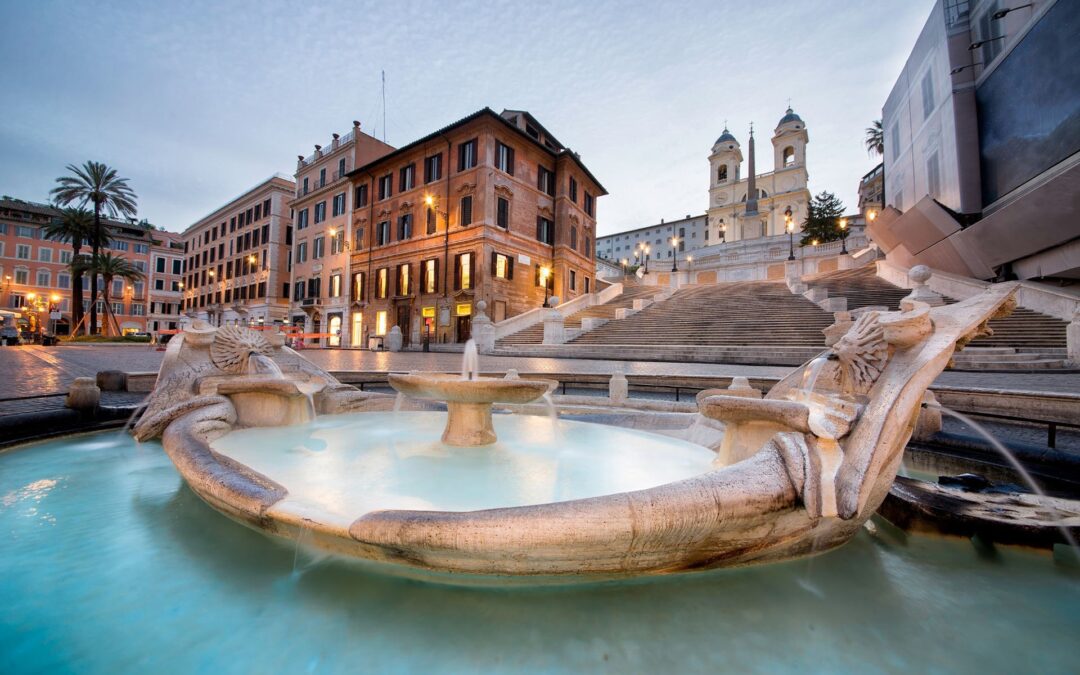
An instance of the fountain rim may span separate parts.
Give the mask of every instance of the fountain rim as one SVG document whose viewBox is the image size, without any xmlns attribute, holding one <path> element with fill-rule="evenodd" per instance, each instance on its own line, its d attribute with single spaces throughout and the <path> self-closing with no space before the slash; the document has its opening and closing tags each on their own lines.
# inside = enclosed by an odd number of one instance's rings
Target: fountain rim
<svg viewBox="0 0 1080 675">
<path fill-rule="evenodd" d="M 501 403 L 522 404 L 534 402 L 551 391 L 558 384 L 552 380 L 534 379 L 508 379 L 497 377 L 477 377 L 473 379 L 464 379 L 459 375 L 444 373 L 389 373 L 388 383 L 398 392 L 412 398 L 453 403 Z"/>
</svg>

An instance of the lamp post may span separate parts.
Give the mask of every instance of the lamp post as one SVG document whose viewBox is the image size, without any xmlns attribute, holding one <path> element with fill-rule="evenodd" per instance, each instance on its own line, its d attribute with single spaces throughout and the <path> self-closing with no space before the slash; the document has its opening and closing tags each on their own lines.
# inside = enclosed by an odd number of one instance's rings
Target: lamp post
<svg viewBox="0 0 1080 675">
<path fill-rule="evenodd" d="M 624 258 L 622 260 L 621 258 L 621 263 L 623 275 L 625 276 L 627 272 L 628 260 L 629 259 Z"/>
<path fill-rule="evenodd" d="M 791 261 L 795 260 L 793 245 L 793 235 L 794 225 L 790 213 L 785 215 L 785 227 L 789 235 L 789 253 L 788 260 Z"/>
<path fill-rule="evenodd" d="M 547 266 L 543 266 L 540 270 L 540 281 L 544 287 L 545 293 L 543 307 L 547 309 L 549 302 L 549 280 L 551 273 L 551 268 Z"/>
<path fill-rule="evenodd" d="M 651 246 L 650 248 L 647 244 L 643 249 L 645 264 L 645 268 L 643 274 L 648 274 L 648 267 L 649 257 L 651 250 Z"/>
<path fill-rule="evenodd" d="M 693 259 L 691 255 L 688 255 L 686 259 L 686 261 L 688 270 L 689 272 L 692 267 L 692 261 Z"/>
<path fill-rule="evenodd" d="M 673 263 L 672 271 L 677 273 L 678 269 L 677 266 L 678 250 L 677 246 L 679 241 L 678 237 L 674 236 L 671 239 L 672 249 L 673 249 L 672 253 Z"/>
<path fill-rule="evenodd" d="M 847 254 L 846 244 L 847 232 L 847 218 L 840 218 L 838 222 L 838 226 L 841 233 L 842 249 L 841 254 Z"/>
</svg>

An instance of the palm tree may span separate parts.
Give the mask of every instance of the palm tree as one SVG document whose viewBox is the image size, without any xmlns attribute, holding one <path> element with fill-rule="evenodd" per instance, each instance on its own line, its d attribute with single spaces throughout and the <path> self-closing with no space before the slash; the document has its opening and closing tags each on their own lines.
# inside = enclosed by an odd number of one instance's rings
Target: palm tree
<svg viewBox="0 0 1080 675">
<path fill-rule="evenodd" d="M 58 204 L 67 205 L 76 202 L 83 207 L 93 203 L 94 225 L 89 241 L 93 258 L 97 258 L 101 248 L 108 243 L 108 233 L 101 220 L 103 211 L 113 218 L 120 216 L 134 216 L 136 212 L 136 195 L 128 185 L 127 179 L 118 177 L 116 170 L 100 162 L 88 161 L 81 167 L 69 164 L 66 168 L 73 175 L 56 178 L 57 186 L 50 193 Z M 96 299 L 98 291 L 97 274 L 92 274 L 91 279 L 90 323 L 86 334 L 92 334 L 97 325 Z"/>
<path fill-rule="evenodd" d="M 884 153 L 884 137 L 882 125 L 882 120 L 878 119 L 873 121 L 871 126 L 865 129 L 865 144 L 868 154 L 872 156 L 875 154 L 882 157 Z"/>
<path fill-rule="evenodd" d="M 71 244 L 72 248 L 72 263 L 79 260 L 82 247 L 89 241 L 93 230 L 93 214 L 84 208 L 74 207 L 67 207 L 59 209 L 59 215 L 44 226 L 43 231 L 45 237 L 51 240 Z M 78 325 L 82 317 L 83 311 L 82 302 L 83 298 L 82 277 L 81 273 L 72 275 L 71 286 L 71 324 L 72 328 Z"/>
<path fill-rule="evenodd" d="M 91 259 L 88 269 L 94 277 L 101 275 L 104 285 L 102 291 L 104 307 L 108 308 L 110 300 L 109 293 L 113 280 L 119 278 L 132 283 L 143 279 L 144 274 L 125 258 L 107 252 L 98 255 Z M 105 334 L 109 336 L 108 322 L 105 321 Z"/>
</svg>

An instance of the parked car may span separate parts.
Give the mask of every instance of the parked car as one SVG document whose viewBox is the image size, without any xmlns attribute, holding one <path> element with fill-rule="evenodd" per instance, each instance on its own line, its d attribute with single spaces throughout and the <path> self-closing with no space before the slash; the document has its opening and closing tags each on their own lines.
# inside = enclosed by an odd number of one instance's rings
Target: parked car
<svg viewBox="0 0 1080 675">
<path fill-rule="evenodd" d="M 5 326 L 0 329 L 0 345 L 7 346 L 12 346 L 21 344 L 20 330 L 14 326 Z"/>
</svg>

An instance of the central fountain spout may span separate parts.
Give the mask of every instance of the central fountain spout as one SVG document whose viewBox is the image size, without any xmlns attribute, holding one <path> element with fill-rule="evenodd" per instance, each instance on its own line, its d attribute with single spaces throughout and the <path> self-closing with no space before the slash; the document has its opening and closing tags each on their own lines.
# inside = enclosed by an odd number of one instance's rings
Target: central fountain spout
<svg viewBox="0 0 1080 675">
<path fill-rule="evenodd" d="M 478 359 L 476 344 L 470 339 L 465 347 L 461 377 L 432 373 L 390 374 L 389 383 L 397 391 L 412 398 L 446 402 L 448 410 L 447 423 L 442 436 L 443 444 L 464 447 L 488 445 L 497 442 L 492 420 L 492 404 L 497 403 L 510 403 L 523 404 L 537 400 L 547 393 L 550 383 L 545 381 L 522 379 L 482 378 L 478 374 Z"/>
</svg>

